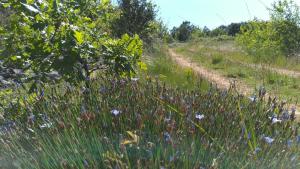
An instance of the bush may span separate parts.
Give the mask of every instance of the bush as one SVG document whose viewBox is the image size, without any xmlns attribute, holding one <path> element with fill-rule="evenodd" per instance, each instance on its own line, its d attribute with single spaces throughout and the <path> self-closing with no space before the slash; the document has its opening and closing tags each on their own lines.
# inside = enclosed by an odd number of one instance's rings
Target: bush
<svg viewBox="0 0 300 169">
<path fill-rule="evenodd" d="M 261 60 L 266 61 L 274 61 L 276 56 L 284 55 L 287 57 L 295 55 L 299 52 L 300 48 L 300 18 L 299 7 L 293 1 L 283 0 L 279 0 L 273 4 L 273 6 L 271 9 L 271 21 L 260 21 L 256 20 L 252 21 L 241 27 L 241 32 L 237 38 L 238 43 L 242 46 L 251 54 L 258 57 L 260 61 Z"/>
<path fill-rule="evenodd" d="M 7 3 L 2 3 L 2 5 L 15 11 L 11 17 L 11 22 L 0 31 L 1 36 L 4 40 L 0 42 L 0 46 L 4 47 L 3 51 L 0 51 L 0 59 L 3 64 L 3 69 L 7 72 L 4 77 L 17 81 L 19 83 L 23 83 L 28 81 L 43 82 L 62 79 L 72 82 L 90 79 L 92 73 L 98 70 L 107 70 L 118 75 L 133 75 L 136 65 L 140 60 L 142 53 L 142 43 L 138 36 L 131 37 L 124 35 L 119 39 L 114 39 L 109 36 L 108 27 L 106 24 L 111 17 L 114 17 L 115 13 L 111 12 L 111 5 L 109 1 L 101 1 L 95 0 L 87 2 L 81 1 L 50 1 L 40 1 L 36 2 L 32 1 L 25 3 L 13 0 L 8 0 Z"/>
</svg>

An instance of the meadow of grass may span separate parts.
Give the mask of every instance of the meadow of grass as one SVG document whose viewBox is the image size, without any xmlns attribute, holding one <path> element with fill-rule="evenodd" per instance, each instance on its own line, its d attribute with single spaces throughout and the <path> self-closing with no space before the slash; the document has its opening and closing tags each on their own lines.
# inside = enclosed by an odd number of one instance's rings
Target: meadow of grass
<svg viewBox="0 0 300 169">
<path fill-rule="evenodd" d="M 45 91 L 37 91 L 33 100 L 26 97 L 18 102 L 12 103 L 4 111 L 19 117 L 2 123 L 1 127 L 0 162 L 1 168 L 299 168 L 300 163 L 300 138 L 298 134 L 299 126 L 293 119 L 290 111 L 285 110 L 282 104 L 275 100 L 264 100 L 263 96 L 250 100 L 234 92 L 234 90 L 224 91 L 211 87 L 206 92 L 196 87 L 192 90 L 185 90 L 170 88 L 153 79 L 126 79 L 104 78 L 91 80 L 89 89 L 82 85 L 75 87 L 65 83 L 47 87 Z"/>
<path fill-rule="evenodd" d="M 189 57 L 192 61 L 200 64 L 210 69 L 218 70 L 217 71 L 226 77 L 240 80 L 254 89 L 263 86 L 271 93 L 275 95 L 284 99 L 293 99 L 294 103 L 300 100 L 300 79 L 296 77 L 292 77 L 285 75 L 283 75 L 268 69 L 267 65 L 260 66 L 259 63 L 257 67 L 249 66 L 245 66 L 245 64 L 253 64 L 258 63 L 254 56 L 249 56 L 245 53 L 238 49 L 232 40 L 224 40 L 220 41 L 211 39 L 209 40 L 194 42 L 193 45 L 185 44 L 180 44 L 175 47 L 177 52 L 182 54 L 182 56 Z M 276 60 L 273 64 L 269 63 L 269 66 L 273 66 L 276 64 Z M 296 64 L 299 66 L 300 64 Z"/>
<path fill-rule="evenodd" d="M 142 76 L 148 75 L 152 77 L 155 77 L 160 81 L 167 84 L 169 86 L 176 88 L 178 87 L 182 89 L 190 90 L 200 85 L 199 89 L 203 90 L 207 90 L 209 87 L 210 83 L 197 75 L 193 70 L 181 67 L 171 59 L 169 55 L 168 48 L 165 44 L 160 46 L 156 46 L 154 50 L 147 54 L 147 57 L 144 58 L 144 62 L 147 63 L 148 70 L 146 74 L 142 74 Z"/>
<path fill-rule="evenodd" d="M 266 56 L 262 57 L 252 56 L 243 51 L 236 43 L 234 38 L 227 37 L 229 38 L 199 38 L 189 42 L 179 45 L 179 47 L 185 46 L 186 50 L 192 52 L 201 53 L 204 55 L 214 55 L 222 53 L 222 57 L 224 57 L 229 60 L 239 63 L 254 64 L 259 64 L 263 63 L 269 66 L 280 68 L 290 69 L 291 70 L 300 71 L 300 62 L 299 57 L 293 56 L 288 57 L 284 56 L 275 56 L 271 53 Z"/>
<path fill-rule="evenodd" d="M 299 124 L 294 121 L 293 110 L 286 109 L 284 104 L 275 99 L 269 99 L 262 96 L 250 99 L 237 93 L 233 88 L 226 90 L 217 89 L 188 69 L 180 68 L 169 56 L 166 46 L 162 45 L 143 59 L 148 65 L 148 71 L 140 71 L 139 78 L 118 78 L 97 76 L 92 80 L 88 82 L 90 87 L 86 88 L 86 83 L 73 85 L 64 82 L 45 86 L 30 94 L 19 88 L 8 89 L 1 93 L 1 111 L 5 119 L 0 117 L 0 168 L 167 168 L 300 168 L 300 147 Z M 203 60 L 203 64 L 220 66 L 227 60 L 220 57 L 214 57 L 210 60 Z M 277 74 L 266 77 L 267 81 L 272 81 L 278 79 Z"/>
</svg>

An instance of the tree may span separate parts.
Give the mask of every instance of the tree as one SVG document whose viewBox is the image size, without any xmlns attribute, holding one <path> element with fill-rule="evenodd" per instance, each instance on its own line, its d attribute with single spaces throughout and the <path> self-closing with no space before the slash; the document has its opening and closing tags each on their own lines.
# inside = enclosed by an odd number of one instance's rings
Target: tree
<svg viewBox="0 0 300 169">
<path fill-rule="evenodd" d="M 203 32 L 205 36 L 209 36 L 211 32 L 211 30 L 206 26 L 204 26 L 203 31 Z"/>
<path fill-rule="evenodd" d="M 236 36 L 239 32 L 240 34 L 240 29 L 242 25 L 245 25 L 245 23 L 243 22 L 239 23 L 231 23 L 231 24 L 227 26 L 227 32 L 229 36 Z"/>
<path fill-rule="evenodd" d="M 210 32 L 210 36 L 214 36 L 227 35 L 228 34 L 227 31 L 227 27 L 223 25 L 221 26 L 220 26 L 215 29 L 214 29 Z"/>
<path fill-rule="evenodd" d="M 118 7 L 120 11 L 120 15 L 119 18 L 114 21 L 113 26 L 113 31 L 115 36 L 120 37 L 124 34 L 134 35 L 135 34 L 139 35 L 144 42 L 148 43 L 152 42 L 150 36 L 153 31 L 155 31 L 155 24 L 154 26 L 156 15 L 156 6 L 147 0 L 118 0 Z"/>
<path fill-rule="evenodd" d="M 271 9 L 270 10 L 271 18 L 273 25 L 273 29 L 277 30 L 275 36 L 279 37 L 281 41 L 281 43 L 280 47 L 282 52 L 286 55 L 292 55 L 300 51 L 300 16 L 299 7 L 294 1 L 290 0 L 280 0 L 274 3 L 273 4 Z"/>
<path fill-rule="evenodd" d="M 188 21 L 184 21 L 178 28 L 174 27 L 171 31 L 171 34 L 173 38 L 183 42 L 188 40 L 190 39 L 193 32 L 193 31 L 197 28 Z"/>
<path fill-rule="evenodd" d="M 62 1 L 58 0 L 38 1 L 26 1 L 6 0 L 2 7 L 13 9 L 14 13 L 12 14 L 10 23 L 0 29 L 0 35 L 4 40 L 0 42 L 4 49 L 0 53 L 0 59 L 5 70 L 12 70 L 8 73 L 16 72 L 23 75 L 19 78 L 10 74 L 4 74 L 6 79 L 12 78 L 21 82 L 24 80 L 32 80 L 46 82 L 53 79 L 57 80 L 62 79 L 72 82 L 79 80 L 89 79 L 92 73 L 97 70 L 107 70 L 119 75 L 131 75 L 134 71 L 136 63 L 139 62 L 142 52 L 142 43 L 138 36 L 131 37 L 124 35 L 119 39 L 112 39 L 106 31 L 108 29 L 106 23 L 109 18 L 114 17 L 115 14 L 110 12 L 112 7 L 110 1 L 100 1 L 96 0 L 84 1 Z M 25 76 L 27 78 L 20 78 Z"/>
<path fill-rule="evenodd" d="M 271 20 L 267 22 L 264 22 L 256 20 L 252 21 L 247 24 L 242 26 L 240 35 L 238 35 L 237 40 L 246 50 L 252 54 L 260 57 L 264 57 L 268 58 L 269 56 L 284 55 L 287 57 L 294 55 L 300 51 L 300 22 L 299 7 L 293 1 L 283 0 L 279 0 L 273 4 L 270 10 Z"/>
<path fill-rule="evenodd" d="M 253 56 L 256 56 L 258 61 L 265 61 L 263 62 L 269 61 L 274 59 L 272 58 L 280 54 L 281 52 L 279 48 L 280 44 L 280 43 L 279 39 L 275 37 L 276 32 L 275 31 L 272 27 L 272 23 L 270 22 L 255 20 L 249 22 L 241 27 L 241 34 L 238 35 L 236 39 L 239 44 L 250 54 Z"/>
</svg>

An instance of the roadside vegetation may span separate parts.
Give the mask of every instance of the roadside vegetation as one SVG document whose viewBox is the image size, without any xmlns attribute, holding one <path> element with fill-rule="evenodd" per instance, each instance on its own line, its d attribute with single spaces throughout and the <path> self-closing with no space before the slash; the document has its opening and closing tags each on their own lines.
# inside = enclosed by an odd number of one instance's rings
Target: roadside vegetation
<svg viewBox="0 0 300 169">
<path fill-rule="evenodd" d="M 0 4 L 0 17 L 6 17 L 0 23 L 0 168 L 18 169 L 29 168 L 87 168 L 203 168 L 207 169 L 226 168 L 285 168 L 300 168 L 300 127 L 296 115 L 297 107 L 289 107 L 290 103 L 298 103 L 300 92 L 300 77 L 285 75 L 270 68 L 282 68 L 295 71 L 300 70 L 298 53 L 297 38 L 282 31 L 299 30 L 299 10 L 292 2 L 283 0 L 274 3 L 272 18 L 269 22 L 255 21 L 236 23 L 210 30 L 206 27 L 200 28 L 187 21 L 169 31 L 164 23 L 158 19 L 156 5 L 147 0 L 118 0 L 115 4 L 108 0 L 77 1 L 45 0 L 41 1 L 29 0 L 3 0 Z M 181 67 L 171 56 L 168 49 L 172 49 L 184 57 L 210 70 L 215 70 L 225 77 L 242 81 L 254 89 L 252 95 L 243 95 L 236 90 L 236 86 L 232 85 L 227 89 L 218 88 L 207 79 L 199 76 L 193 69 Z M 272 31 L 268 35 L 262 31 Z"/>
<path fill-rule="evenodd" d="M 277 65 L 275 67 L 276 61 L 272 64 L 257 62 L 254 57 L 249 55 L 241 50 L 235 43 L 233 40 L 204 39 L 199 41 L 193 41 L 186 44 L 178 44 L 175 48 L 177 52 L 188 58 L 193 62 L 203 66 L 209 69 L 216 70 L 220 74 L 232 80 L 237 80 L 241 81 L 249 86 L 253 91 L 257 90 L 262 86 L 266 88 L 268 92 L 274 95 L 281 97 L 282 100 L 293 100 L 292 102 L 297 103 L 300 99 L 299 95 L 300 89 L 300 77 L 294 77 L 292 73 L 290 75 L 286 74 L 281 74 L 280 70 L 277 72 L 270 68 L 274 67 L 281 68 L 289 69 L 288 67 L 284 67 Z"/>
</svg>

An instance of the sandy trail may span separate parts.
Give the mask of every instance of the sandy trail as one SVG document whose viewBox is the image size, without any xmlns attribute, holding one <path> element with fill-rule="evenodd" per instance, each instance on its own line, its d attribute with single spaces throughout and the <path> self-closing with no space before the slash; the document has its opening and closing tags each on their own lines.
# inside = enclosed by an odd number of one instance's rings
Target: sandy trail
<svg viewBox="0 0 300 169">
<path fill-rule="evenodd" d="M 295 78 L 300 78 L 300 73 L 299 71 L 295 71 L 281 68 L 276 68 L 265 65 L 260 65 L 250 64 L 240 63 L 243 64 L 245 66 L 256 69 L 265 69 L 270 71 L 275 72 L 279 74 Z"/>
<path fill-rule="evenodd" d="M 215 84 L 220 88 L 225 89 L 229 89 L 233 83 L 237 88 L 238 92 L 246 95 L 250 95 L 253 91 L 245 84 L 244 85 L 241 81 L 233 80 L 224 76 L 220 74 L 216 71 L 208 69 L 198 64 L 194 63 L 187 58 L 177 53 L 172 49 L 169 49 L 169 53 L 170 53 L 173 60 L 177 62 L 176 63 L 183 67 L 191 68 L 193 70 L 202 77 Z"/>
<path fill-rule="evenodd" d="M 249 63 L 245 63 L 237 61 L 232 60 L 228 58 L 231 62 L 234 62 L 242 65 L 248 67 L 256 69 L 263 69 L 278 73 L 279 74 L 295 78 L 300 78 L 300 71 L 291 70 L 282 68 L 270 67 L 271 66 L 260 64 L 262 65 L 253 64 Z M 208 48 L 213 49 L 222 52 L 231 52 L 238 51 L 238 49 L 233 46 L 229 46 L 231 45 L 227 46 L 222 46 L 216 47 L 212 46 Z M 193 52 L 198 51 L 194 48 L 192 48 L 188 51 Z M 207 47 L 207 46 L 202 45 L 200 48 L 202 48 Z M 199 48 L 199 45 L 198 47 Z"/>
<path fill-rule="evenodd" d="M 169 52 L 172 59 L 179 65 L 183 67 L 190 68 L 195 72 L 202 77 L 215 84 L 220 88 L 225 89 L 229 89 L 231 86 L 233 81 L 229 78 L 225 77 L 216 71 L 209 69 L 206 68 L 198 64 L 192 62 L 192 61 L 185 57 L 177 53 L 172 49 L 169 49 Z M 234 83 L 236 88 L 238 92 L 247 96 L 253 94 L 254 90 L 250 90 L 252 88 L 240 81 L 235 81 Z M 285 75 L 293 75 L 297 76 L 298 74 L 297 73 L 293 71 L 289 72 L 284 69 L 282 70 L 278 69 L 279 72 L 279 70 L 283 73 L 288 73 Z M 300 121 L 300 112 L 296 111 L 297 120 Z M 300 106 L 296 106 L 298 111 L 299 109 L 300 111 Z M 290 105 L 292 106 L 290 107 L 294 106 L 296 105 Z M 257 67 L 257 65 L 254 66 Z M 273 68 L 276 69 L 278 68 Z"/>
</svg>

